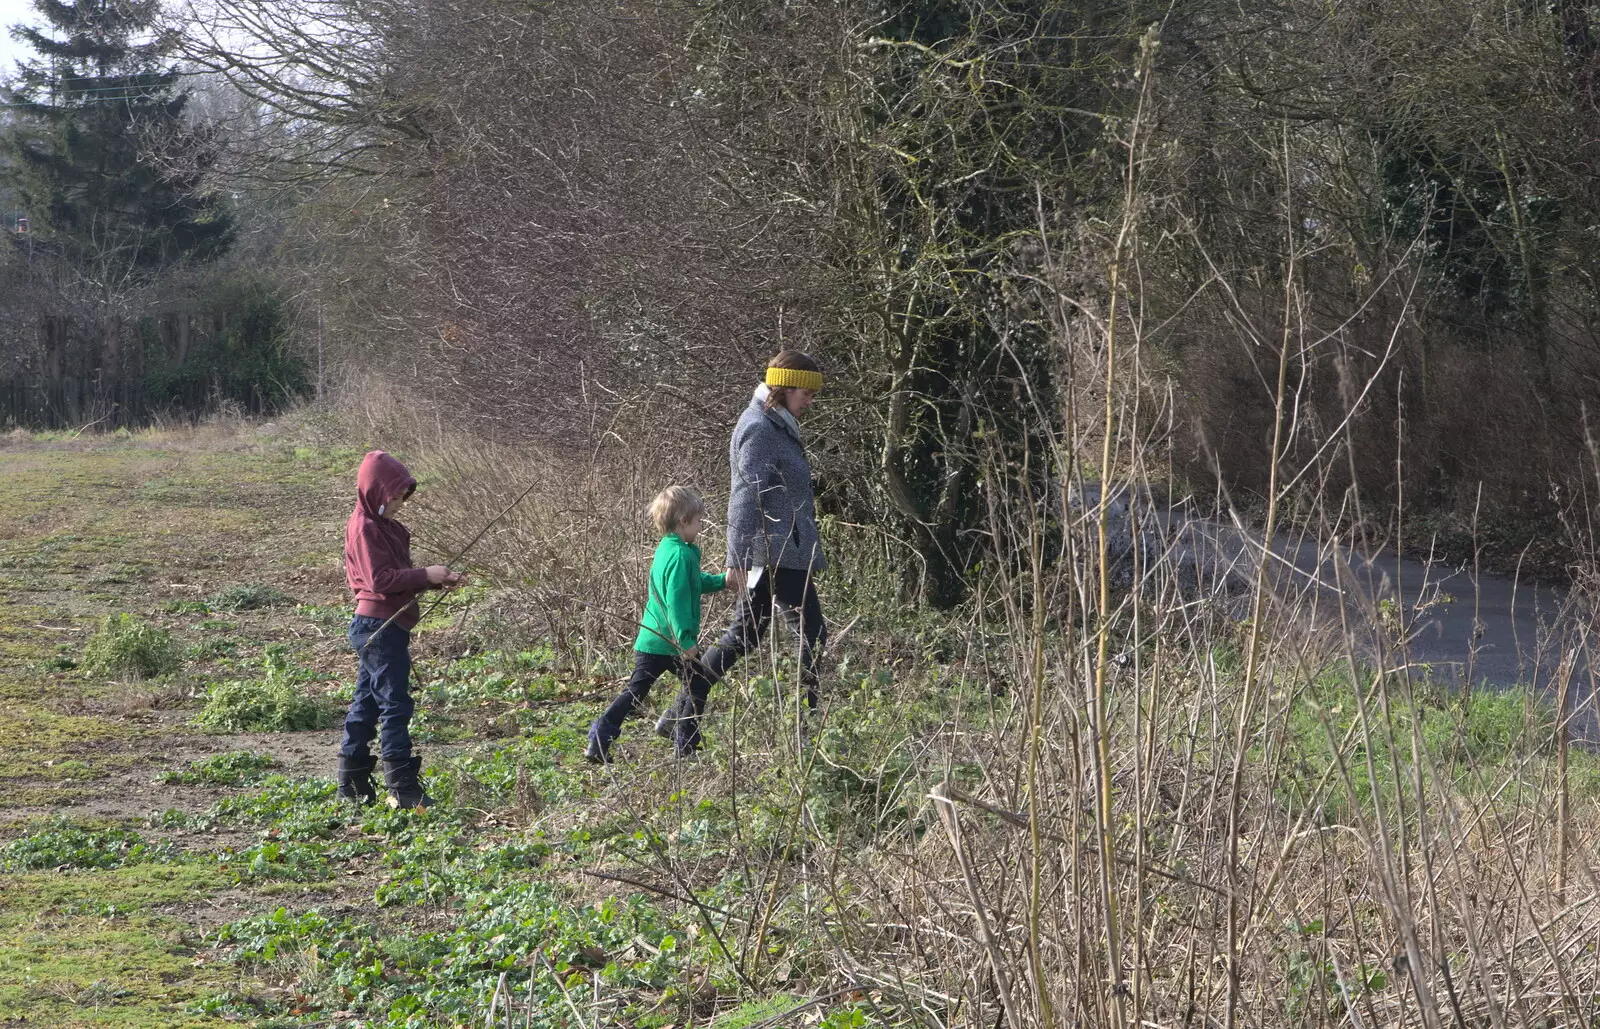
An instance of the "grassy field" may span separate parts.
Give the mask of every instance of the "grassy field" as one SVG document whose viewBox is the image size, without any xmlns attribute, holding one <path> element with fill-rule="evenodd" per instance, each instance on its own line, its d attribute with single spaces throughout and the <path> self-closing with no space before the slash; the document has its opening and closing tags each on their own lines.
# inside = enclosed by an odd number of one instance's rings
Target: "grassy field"
<svg viewBox="0 0 1600 1029">
<path fill-rule="evenodd" d="M 274 446 L 269 439 L 190 434 L 86 441 L 12 436 L 0 450 L 0 793 L 6 842 L 0 845 L 0 1016 L 33 1024 L 188 1024 L 208 1021 L 203 1002 L 243 982 L 240 972 L 209 957 L 204 935 L 242 912 L 274 907 L 288 894 L 328 890 L 337 880 L 257 863 L 264 840 L 243 818 L 207 815 L 229 792 L 212 777 L 182 774 L 213 754 L 246 750 L 271 758 L 270 770 L 297 775 L 323 771 L 330 734 L 214 735 L 191 725 L 212 683 L 258 677 L 269 645 L 278 647 L 309 680 L 344 670 L 337 644 L 341 584 L 334 560 L 351 452 Z M 158 628 L 177 664 L 169 674 L 147 680 L 82 668 L 88 639 L 109 615 L 124 612 Z M 267 605 L 240 611 L 228 591 L 242 583 L 269 583 L 282 594 Z"/>
<path fill-rule="evenodd" d="M 1588 753 L 1556 754 L 1549 707 L 1521 693 L 1461 696 L 1308 653 L 1285 631 L 1260 644 L 1260 690 L 1243 692 L 1249 624 L 1193 621 L 1193 605 L 1177 603 L 1150 630 L 1122 621 L 1097 681 L 1094 636 L 1036 616 L 1011 597 L 1043 596 L 1021 577 L 992 601 L 941 617 L 900 607 L 875 586 L 866 547 L 824 584 L 837 636 L 824 685 L 827 712 L 797 732 L 789 659 L 776 647 L 720 686 L 703 757 L 683 763 L 641 723 L 628 725 L 610 769 L 581 761 L 585 727 L 625 674 L 631 610 L 650 548 L 628 514 L 635 492 L 562 477 L 483 546 L 480 566 L 510 569 L 451 596 L 416 635 L 417 737 L 440 808 L 421 813 L 350 809 L 332 800 L 336 726 L 352 680 L 340 548 L 360 447 L 308 417 L 288 427 L 238 425 L 82 439 L 12 433 L 0 449 L 0 1025 L 35 1026 L 469 1026 L 811 1026 L 1024 1024 L 1217 1025 L 1231 1004 L 1253 1025 L 1593 1025 L 1600 970 L 1595 849 L 1600 767 Z M 476 527 L 534 468 L 448 453 L 419 456 L 418 560 L 454 550 L 437 526 Z"/>
<path fill-rule="evenodd" d="M 418 735 L 442 808 L 422 814 L 350 810 L 331 799 L 336 726 L 352 675 L 340 549 L 359 449 L 286 443 L 249 427 L 80 439 L 14 435 L 0 447 L 0 648 L 0 1024 L 162 1026 L 243 1023 L 449 1025 L 480 1021 L 490 1005 L 532 1024 L 566 1024 L 577 1009 L 666 1026 L 717 1014 L 752 1023 L 795 1006 L 842 1026 L 861 1021 L 848 994 L 808 1006 L 785 991 L 816 979 L 791 937 L 820 900 L 771 889 L 773 870 L 790 862 L 796 806 L 780 802 L 793 786 L 774 765 L 751 797 L 723 788 L 728 757 L 716 750 L 700 765 L 676 762 L 667 743 L 633 727 L 620 747 L 629 762 L 608 772 L 581 761 L 584 729 L 621 669 L 574 669 L 546 646 L 486 650 L 465 640 L 456 613 L 483 599 L 470 590 L 442 610 L 417 637 Z M 863 790 L 841 782 L 830 801 L 807 797 L 807 817 L 858 803 Z M 758 934 L 734 907 L 764 884 L 769 903 Z M 764 744 L 783 745 L 781 717 Z M 750 697 L 777 699 L 757 680 Z"/>
</svg>

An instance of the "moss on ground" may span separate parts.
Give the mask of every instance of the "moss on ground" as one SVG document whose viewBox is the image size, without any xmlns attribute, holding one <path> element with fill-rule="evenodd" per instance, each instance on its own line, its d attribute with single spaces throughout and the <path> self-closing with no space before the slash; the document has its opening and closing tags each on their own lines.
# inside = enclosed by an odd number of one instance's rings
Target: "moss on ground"
<svg viewBox="0 0 1600 1029">
<path fill-rule="evenodd" d="M 7 898 L 5 907 L 6 925 L 22 924 L 48 914 L 107 915 L 106 908 L 114 907 L 119 914 L 148 913 L 152 908 L 195 900 L 225 888 L 228 879 L 215 864 L 144 863 L 103 870 L 40 871 L 0 874 L 0 894 Z"/>
<path fill-rule="evenodd" d="M 166 611 L 246 581 L 266 582 L 318 604 L 342 604 L 336 581 L 327 578 L 309 588 L 282 584 L 306 577 L 305 565 L 336 560 L 343 501 L 359 452 L 289 448 L 243 436 L 215 438 L 180 432 L 94 439 L 44 439 L 0 448 L 0 804 L 6 811 L 0 844 L 32 829 L 33 816 L 55 812 L 85 822 L 138 819 L 152 803 L 150 784 L 167 767 L 160 755 L 191 733 L 181 725 L 217 661 L 204 656 L 186 661 L 183 672 L 139 684 L 88 676 L 78 665 L 91 630 L 108 615 L 129 612 L 174 634 L 187 649 L 217 635 L 197 625 L 204 614 Z M 245 982 L 238 970 L 208 963 L 200 946 L 207 898 L 237 880 L 199 838 L 200 848 L 179 864 L 145 864 L 105 870 L 0 874 L 0 1022 L 20 1017 L 32 1025 L 161 1026 L 221 1024 L 195 1001 Z M 295 635 L 266 611 L 239 617 L 240 650 L 258 655 L 266 642 Z M 261 891 L 300 896 L 317 884 L 266 882 Z"/>
<path fill-rule="evenodd" d="M 36 707 L 0 711 L 0 802 L 4 801 L 4 785 L 10 781 L 61 778 L 52 768 L 53 763 L 71 759 L 84 765 L 84 777 L 90 776 L 113 755 L 108 749 L 113 744 L 128 743 L 148 734 L 139 727 L 100 717 L 65 715 Z"/>
<path fill-rule="evenodd" d="M 200 935 L 189 921 L 156 910 L 171 905 L 191 906 L 227 886 L 215 864 L 143 864 L 114 869 L 0 875 L 0 1002 L 0 1012 L 7 1016 L 25 1013 L 31 1024 L 66 1026 L 167 1026 L 216 1024 L 216 1020 L 185 1010 L 196 999 L 225 985 L 232 977 L 197 958 Z"/>
</svg>

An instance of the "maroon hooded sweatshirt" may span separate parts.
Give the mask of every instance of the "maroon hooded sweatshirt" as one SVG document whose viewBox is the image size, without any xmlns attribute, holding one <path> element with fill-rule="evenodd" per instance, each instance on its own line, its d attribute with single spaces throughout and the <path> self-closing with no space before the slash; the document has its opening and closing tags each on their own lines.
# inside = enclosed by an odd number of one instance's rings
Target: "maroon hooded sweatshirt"
<svg viewBox="0 0 1600 1029">
<path fill-rule="evenodd" d="M 357 614 L 386 620 L 400 611 L 393 623 L 408 630 L 416 625 L 421 615 L 415 601 L 418 594 L 429 587 L 426 569 L 411 567 L 410 533 L 402 523 L 379 514 L 379 507 L 408 493 L 417 483 L 401 462 L 382 450 L 366 453 L 357 475 L 357 503 L 346 525 L 345 562 L 348 584 L 355 594 Z"/>
</svg>

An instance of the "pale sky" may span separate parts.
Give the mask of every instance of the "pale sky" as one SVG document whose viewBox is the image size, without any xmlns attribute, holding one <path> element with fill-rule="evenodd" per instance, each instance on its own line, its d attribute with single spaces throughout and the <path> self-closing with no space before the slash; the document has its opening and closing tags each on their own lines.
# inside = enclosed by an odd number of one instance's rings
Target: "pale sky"
<svg viewBox="0 0 1600 1029">
<path fill-rule="evenodd" d="M 44 19 L 35 11 L 31 0 L 0 0 L 0 79 L 8 79 L 14 75 L 17 60 L 35 56 L 32 49 L 11 39 L 10 28 L 18 23 L 40 28 Z"/>
<path fill-rule="evenodd" d="M 9 29 L 13 24 L 22 23 L 37 25 L 40 20 L 34 11 L 30 0 L 0 0 L 0 78 L 8 79 L 14 74 L 16 61 L 30 52 L 27 48 L 11 40 Z"/>
</svg>

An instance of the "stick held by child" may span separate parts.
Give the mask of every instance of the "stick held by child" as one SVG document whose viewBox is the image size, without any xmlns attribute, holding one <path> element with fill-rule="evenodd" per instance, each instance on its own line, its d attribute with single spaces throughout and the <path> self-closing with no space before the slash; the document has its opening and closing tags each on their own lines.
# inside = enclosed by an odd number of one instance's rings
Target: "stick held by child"
<svg viewBox="0 0 1600 1029">
<path fill-rule="evenodd" d="M 345 721 L 339 755 L 338 797 L 359 804 L 376 803 L 377 795 L 372 779 L 375 762 L 369 748 L 373 737 L 379 737 L 389 804 L 398 808 L 424 808 L 434 804 L 420 782 L 421 756 L 413 753 L 409 725 L 415 707 L 410 690 L 410 636 L 421 615 L 416 600 L 423 590 L 458 586 L 465 578 L 443 565 L 412 567 L 409 530 L 397 518 L 416 488 L 416 480 L 399 460 L 381 450 L 366 454 L 357 473 L 357 501 L 347 524 L 344 556 L 347 581 L 357 600 L 348 638 L 358 657 L 357 685 Z"/>
</svg>

